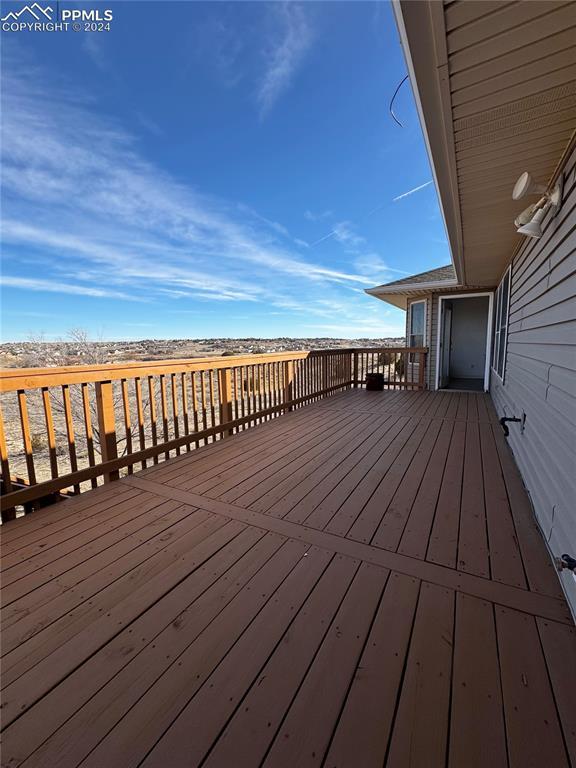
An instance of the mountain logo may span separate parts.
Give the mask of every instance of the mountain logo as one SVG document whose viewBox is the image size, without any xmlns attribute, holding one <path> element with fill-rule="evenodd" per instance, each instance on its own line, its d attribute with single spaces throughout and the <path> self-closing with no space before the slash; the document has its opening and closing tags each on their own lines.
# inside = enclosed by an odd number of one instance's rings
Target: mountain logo
<svg viewBox="0 0 576 768">
<path fill-rule="evenodd" d="M 11 20 L 18 21 L 23 14 L 30 15 L 37 21 L 52 21 L 51 15 L 53 10 L 50 6 L 42 7 L 36 1 L 31 5 L 27 5 L 17 12 L 11 11 L 0 19 L 2 22 Z"/>
</svg>

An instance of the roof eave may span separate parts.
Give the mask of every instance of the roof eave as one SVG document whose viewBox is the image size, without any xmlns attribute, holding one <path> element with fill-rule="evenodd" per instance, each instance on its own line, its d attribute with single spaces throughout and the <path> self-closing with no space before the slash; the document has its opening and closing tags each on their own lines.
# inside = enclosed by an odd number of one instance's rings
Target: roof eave
<svg viewBox="0 0 576 768">
<path fill-rule="evenodd" d="M 409 0 L 392 0 L 393 9 L 428 154 L 449 244 L 458 284 L 465 284 L 466 279 L 463 255 L 462 225 L 460 211 L 449 84 L 443 4 L 428 0 L 416 3 Z"/>
<path fill-rule="evenodd" d="M 425 291 L 429 290 L 458 287 L 460 284 L 458 280 L 445 280 L 443 281 L 434 281 L 425 283 L 421 282 L 417 283 L 406 283 L 396 286 L 379 286 L 365 290 L 365 292 L 371 295 L 390 294 L 406 294 L 421 290 Z"/>
</svg>

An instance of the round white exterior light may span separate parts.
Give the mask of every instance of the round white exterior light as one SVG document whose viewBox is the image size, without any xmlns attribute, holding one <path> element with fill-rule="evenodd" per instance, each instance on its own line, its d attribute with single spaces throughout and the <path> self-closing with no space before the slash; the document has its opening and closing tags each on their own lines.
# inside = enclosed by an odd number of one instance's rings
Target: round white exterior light
<svg viewBox="0 0 576 768">
<path fill-rule="evenodd" d="M 543 186 L 534 182 L 531 176 L 528 172 L 523 172 L 514 185 L 512 196 L 513 200 L 518 200 L 530 194 L 541 194 L 546 191 L 546 187 Z"/>
</svg>

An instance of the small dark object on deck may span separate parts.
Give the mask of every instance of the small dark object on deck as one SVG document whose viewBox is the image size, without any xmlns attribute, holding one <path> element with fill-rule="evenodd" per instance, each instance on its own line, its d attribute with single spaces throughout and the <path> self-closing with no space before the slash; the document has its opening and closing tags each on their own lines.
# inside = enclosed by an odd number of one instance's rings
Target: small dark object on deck
<svg viewBox="0 0 576 768">
<path fill-rule="evenodd" d="M 366 378 L 366 389 L 370 391 L 383 391 L 384 387 L 384 375 L 381 373 L 367 373 Z"/>
</svg>

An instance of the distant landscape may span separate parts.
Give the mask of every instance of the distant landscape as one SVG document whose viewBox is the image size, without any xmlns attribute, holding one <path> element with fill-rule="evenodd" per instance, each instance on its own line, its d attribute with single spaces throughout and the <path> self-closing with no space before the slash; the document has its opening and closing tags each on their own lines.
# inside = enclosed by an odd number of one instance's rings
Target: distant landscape
<svg viewBox="0 0 576 768">
<path fill-rule="evenodd" d="M 72 331 L 67 339 L 59 341 L 34 340 L 23 342 L 9 342 L 0 344 L 0 367 L 7 368 L 68 365 L 98 364 L 231 355 L 273 353 L 288 351 L 348 348 L 355 347 L 377 347 L 404 346 L 405 337 L 385 338 L 362 338 L 350 339 L 318 337 L 312 338 L 298 338 L 284 337 L 271 339 L 259 338 L 232 339 L 226 338 L 119 341 L 93 341 L 82 331 Z"/>
</svg>

